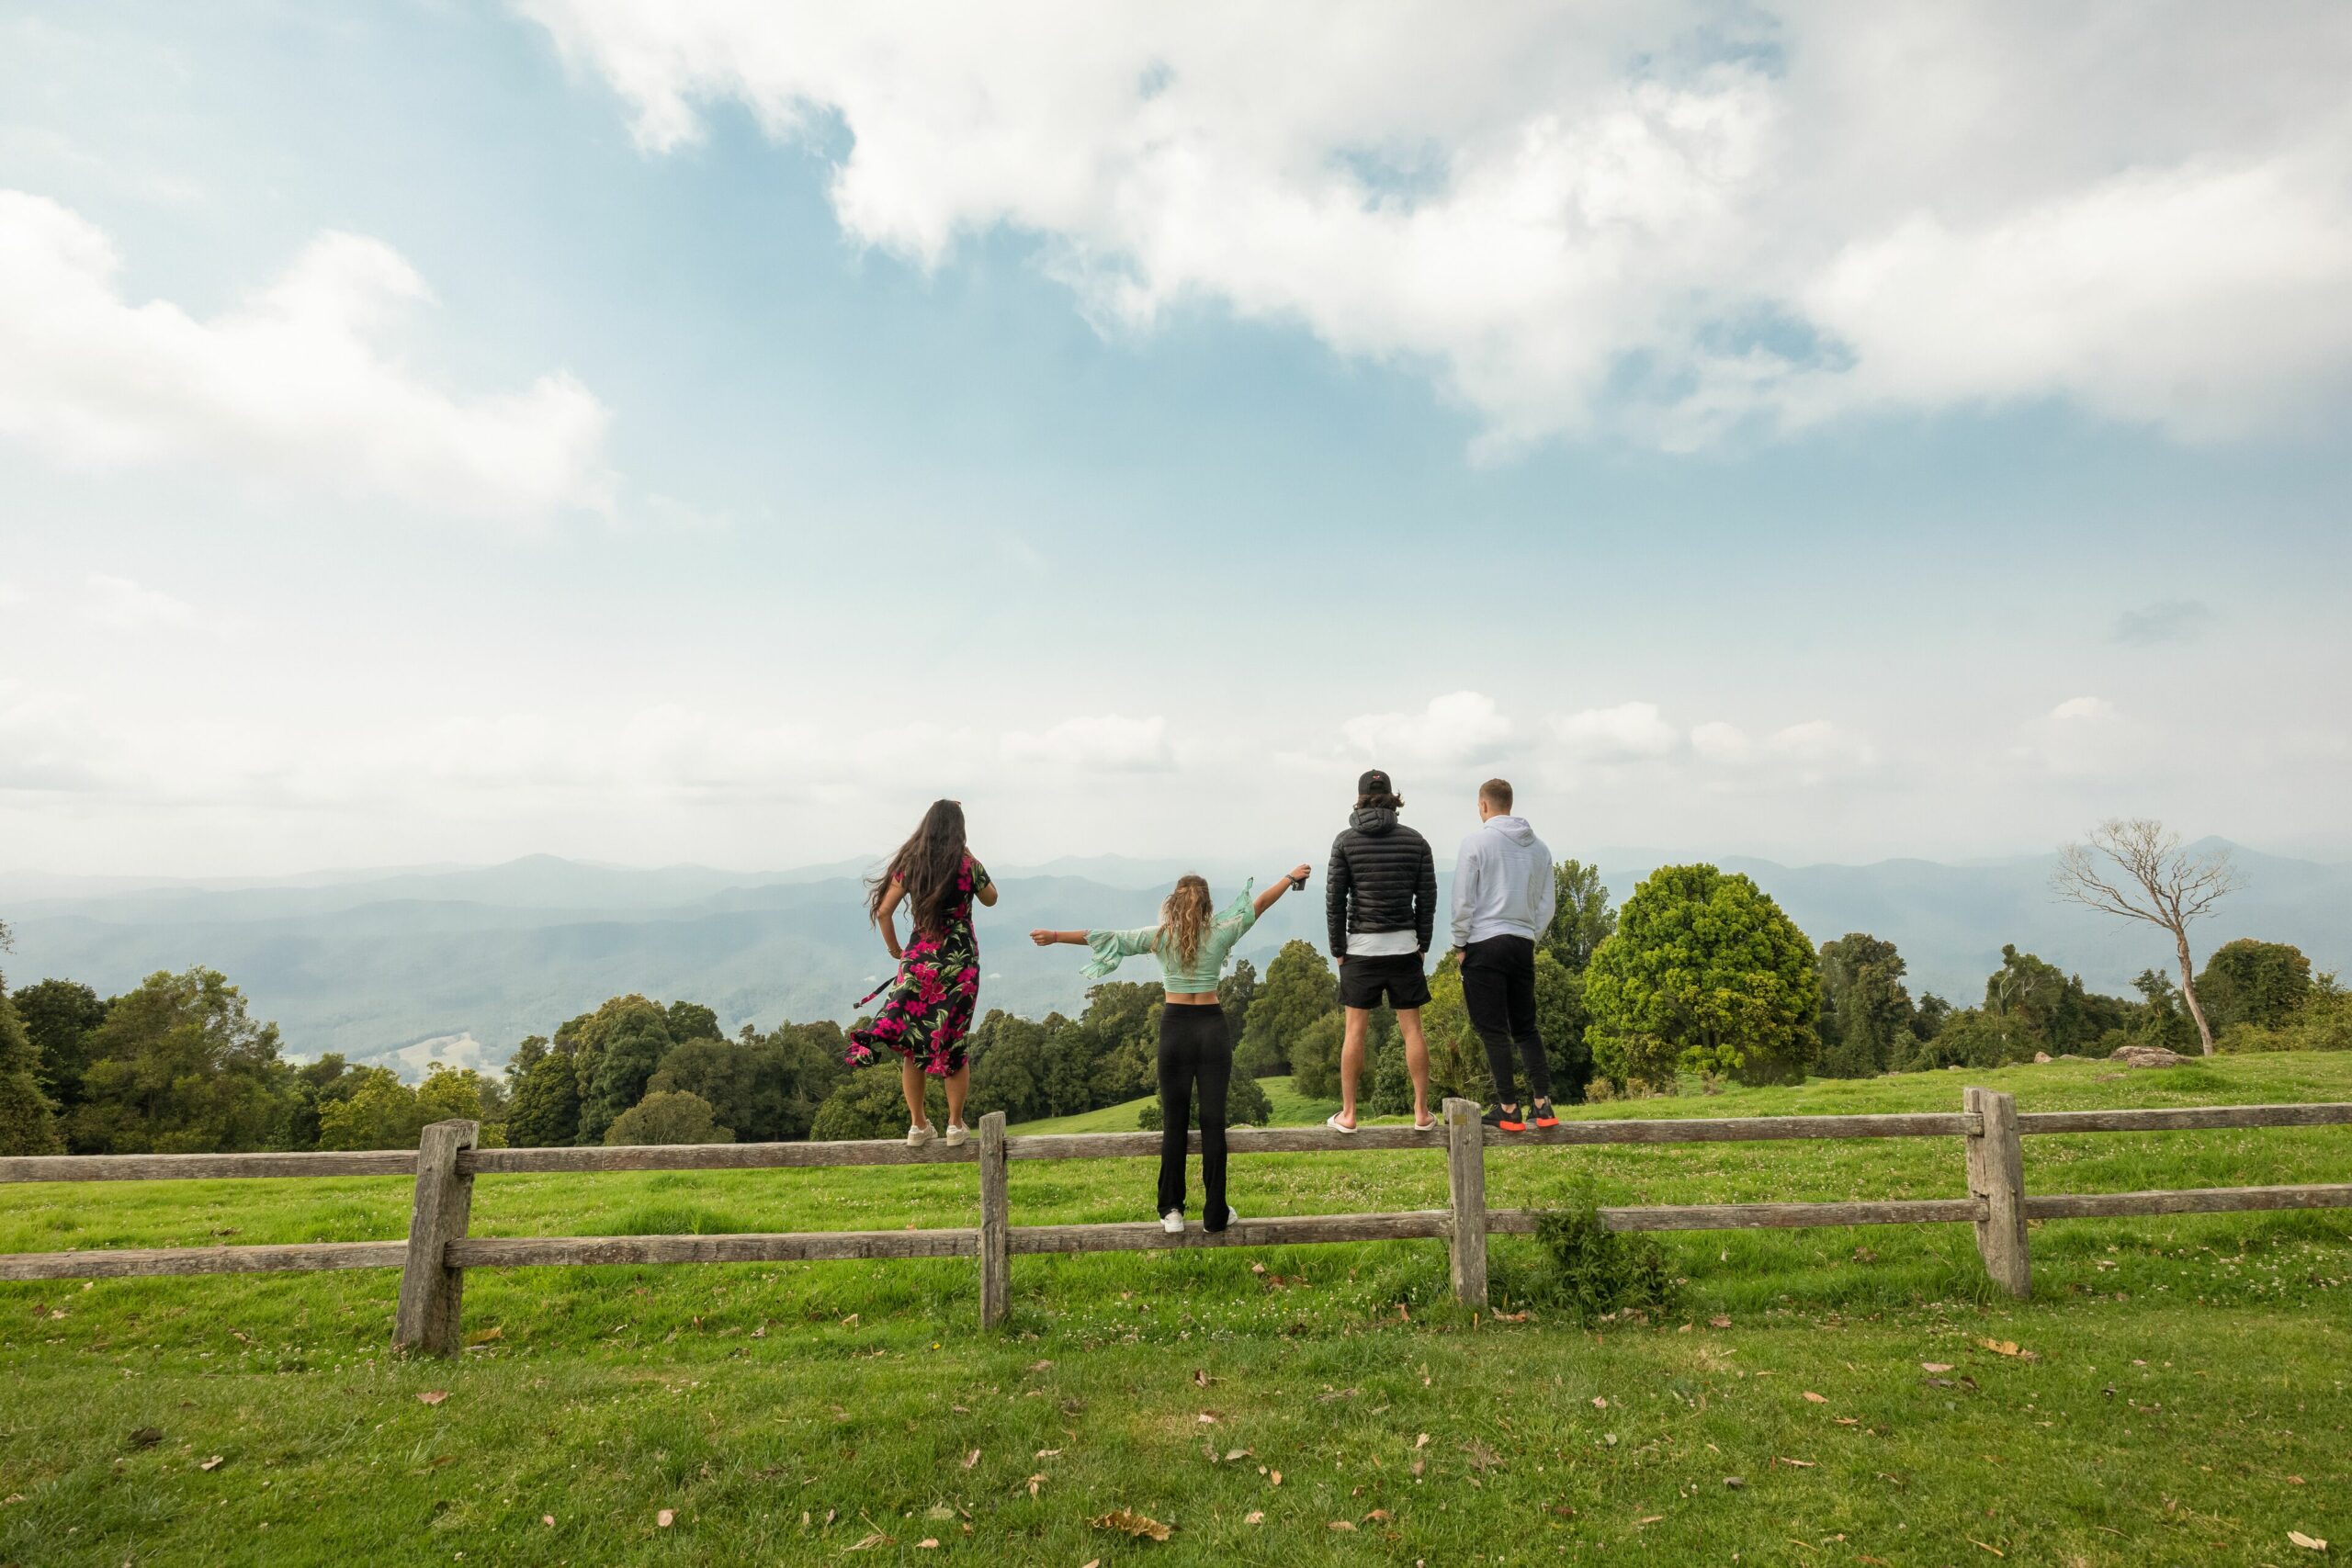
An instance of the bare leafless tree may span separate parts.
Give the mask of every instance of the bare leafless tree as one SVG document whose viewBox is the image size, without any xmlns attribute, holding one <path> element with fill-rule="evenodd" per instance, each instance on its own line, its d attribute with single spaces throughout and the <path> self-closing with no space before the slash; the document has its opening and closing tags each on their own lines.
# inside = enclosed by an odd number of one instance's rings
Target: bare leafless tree
<svg viewBox="0 0 2352 1568">
<path fill-rule="evenodd" d="M 2115 818 L 2102 822 L 2087 835 L 2087 841 L 2064 846 L 2062 863 L 2052 875 L 2052 889 L 2059 897 L 2092 908 L 2153 923 L 2173 935 L 2179 968 L 2182 995 L 2199 1032 L 2204 1055 L 2214 1053 L 2214 1038 L 2196 995 L 2188 926 L 2241 884 L 2225 849 L 2195 855 L 2183 848 L 2178 835 L 2153 818 Z"/>
</svg>

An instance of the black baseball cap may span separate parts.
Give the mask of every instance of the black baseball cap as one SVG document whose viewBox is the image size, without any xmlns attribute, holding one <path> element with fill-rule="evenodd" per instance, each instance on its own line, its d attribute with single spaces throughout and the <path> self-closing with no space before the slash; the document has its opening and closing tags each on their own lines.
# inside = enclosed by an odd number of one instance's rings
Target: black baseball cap
<svg viewBox="0 0 2352 1568">
<path fill-rule="evenodd" d="M 1385 771 L 1375 769 L 1367 771 L 1361 774 L 1358 785 L 1358 795 L 1389 795 L 1394 793 L 1393 785 L 1389 776 Z"/>
</svg>

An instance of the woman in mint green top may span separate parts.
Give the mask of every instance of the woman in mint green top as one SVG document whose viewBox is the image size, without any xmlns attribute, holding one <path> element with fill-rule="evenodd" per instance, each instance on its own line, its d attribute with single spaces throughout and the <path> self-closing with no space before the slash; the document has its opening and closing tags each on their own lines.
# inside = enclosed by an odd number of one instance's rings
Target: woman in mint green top
<svg viewBox="0 0 2352 1568">
<path fill-rule="evenodd" d="M 1216 987 L 1225 961 L 1237 942 L 1285 891 L 1305 886 L 1311 867 L 1301 863 L 1254 897 L 1250 883 L 1225 909 L 1213 913 L 1209 888 L 1199 875 L 1184 875 L 1163 904 L 1159 924 L 1127 931 L 1032 931 L 1032 941 L 1041 946 L 1061 943 L 1086 945 L 1094 956 L 1081 972 L 1094 979 L 1107 978 L 1125 958 L 1150 953 L 1159 961 L 1166 992 L 1159 1023 L 1158 1065 L 1162 1116 L 1162 1143 L 1157 1205 L 1165 1232 L 1182 1234 L 1184 1201 L 1184 1161 L 1197 1087 L 1204 1195 L 1204 1229 L 1221 1233 L 1236 1216 L 1226 1201 L 1226 1103 L 1231 1066 L 1231 1038 Z"/>
</svg>

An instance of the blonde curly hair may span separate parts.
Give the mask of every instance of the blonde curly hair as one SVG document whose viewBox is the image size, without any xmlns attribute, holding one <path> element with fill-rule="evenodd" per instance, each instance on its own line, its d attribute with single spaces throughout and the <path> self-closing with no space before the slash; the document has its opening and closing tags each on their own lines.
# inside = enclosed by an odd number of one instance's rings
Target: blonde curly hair
<svg viewBox="0 0 2352 1568">
<path fill-rule="evenodd" d="M 1197 874 L 1188 874 L 1181 877 L 1162 906 L 1158 942 L 1164 949 L 1171 948 L 1181 964 L 1188 968 L 1196 962 L 1212 913 L 1210 890 L 1204 879 Z"/>
</svg>

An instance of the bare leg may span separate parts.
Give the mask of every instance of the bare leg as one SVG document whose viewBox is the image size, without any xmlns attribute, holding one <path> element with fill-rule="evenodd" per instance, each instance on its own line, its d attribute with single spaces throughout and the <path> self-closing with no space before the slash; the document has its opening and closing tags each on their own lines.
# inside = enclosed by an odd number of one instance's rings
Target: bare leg
<svg viewBox="0 0 2352 1568">
<path fill-rule="evenodd" d="M 948 1123 L 954 1126 L 964 1125 L 964 1110 L 969 1081 L 969 1063 L 967 1062 L 944 1079 Z"/>
<path fill-rule="evenodd" d="M 911 1127 L 928 1126 L 926 1105 L 927 1088 L 926 1076 L 920 1062 L 910 1056 L 901 1056 L 902 1091 L 910 1111 Z"/>
<path fill-rule="evenodd" d="M 1340 1118 L 1342 1124 L 1352 1128 L 1357 1122 L 1356 1101 L 1364 1056 L 1370 1010 L 1351 1007 L 1344 1010 L 1345 1021 L 1340 1066 L 1340 1085 L 1342 1104 Z"/>
<path fill-rule="evenodd" d="M 1429 1096 L 1430 1070 L 1427 1045 L 1419 1009 L 1398 1009 L 1396 1014 L 1404 1042 L 1407 1064 L 1413 1086 L 1416 1126 L 1426 1126 L 1430 1121 Z"/>
</svg>

